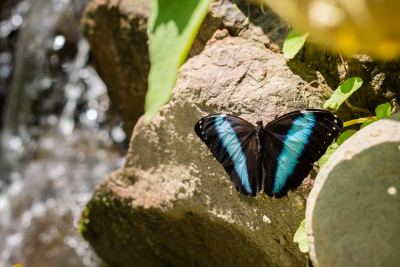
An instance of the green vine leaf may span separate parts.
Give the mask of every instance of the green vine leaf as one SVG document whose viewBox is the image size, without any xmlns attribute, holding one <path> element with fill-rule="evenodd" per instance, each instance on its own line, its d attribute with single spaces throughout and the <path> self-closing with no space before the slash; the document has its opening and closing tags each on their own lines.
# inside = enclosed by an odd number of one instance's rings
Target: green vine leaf
<svg viewBox="0 0 400 267">
<path fill-rule="evenodd" d="M 308 244 L 305 227 L 305 218 L 300 224 L 300 225 L 294 236 L 294 242 L 299 244 L 300 251 L 304 253 L 306 253 L 309 251 Z"/>
<path fill-rule="evenodd" d="M 289 59 L 293 59 L 295 56 L 303 46 L 309 34 L 308 32 L 304 33 L 299 32 L 296 28 L 291 31 L 291 32 L 286 39 L 283 46 L 283 54 L 285 58 Z"/>
<path fill-rule="evenodd" d="M 208 11 L 211 0 L 186 0 L 184 3 L 180 0 L 151 0 L 151 13 L 149 19 L 149 50 L 151 67 L 148 79 L 148 91 L 146 97 L 145 110 L 146 114 L 145 123 L 149 123 L 152 118 L 156 115 L 161 107 L 169 101 L 173 87 L 175 83 L 178 69 L 184 62 L 199 28 Z"/>
<path fill-rule="evenodd" d="M 326 152 L 319 160 L 319 168 L 322 169 L 322 168 L 326 163 L 330 157 L 339 147 L 336 143 L 332 143 L 328 148 Z"/>
<path fill-rule="evenodd" d="M 388 116 L 390 116 L 391 107 L 390 103 L 385 103 L 376 107 L 375 112 L 378 120 L 384 118 Z"/>
<path fill-rule="evenodd" d="M 348 130 L 344 132 L 337 138 L 337 145 L 339 146 L 358 131 L 355 130 Z"/>
<path fill-rule="evenodd" d="M 353 93 L 358 89 L 360 88 L 363 82 L 361 78 L 357 77 L 352 77 L 343 82 L 335 91 L 331 97 L 325 102 L 324 107 L 326 109 L 337 110 L 342 103 Z"/>
</svg>

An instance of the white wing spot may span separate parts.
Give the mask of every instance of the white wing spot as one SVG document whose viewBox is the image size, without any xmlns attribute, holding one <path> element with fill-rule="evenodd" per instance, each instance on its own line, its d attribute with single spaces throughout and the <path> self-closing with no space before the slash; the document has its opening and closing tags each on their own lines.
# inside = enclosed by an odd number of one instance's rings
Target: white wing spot
<svg viewBox="0 0 400 267">
<path fill-rule="evenodd" d="M 207 136 L 206 135 L 205 140 L 207 140 Z"/>
<path fill-rule="evenodd" d="M 338 122 L 335 118 L 334 122 L 337 123 Z"/>
<path fill-rule="evenodd" d="M 202 135 L 204 135 L 204 131 L 203 130 Z"/>
<path fill-rule="evenodd" d="M 201 121 L 200 119 L 199 124 L 202 124 L 202 120 Z"/>
<path fill-rule="evenodd" d="M 199 128 L 202 129 L 202 125 L 200 125 Z"/>
<path fill-rule="evenodd" d="M 326 143 L 324 140 L 324 145 Z"/>
<path fill-rule="evenodd" d="M 337 118 L 337 115 L 334 115 L 335 118 Z"/>
<path fill-rule="evenodd" d="M 331 136 L 331 133 L 328 133 L 328 136 Z"/>
<path fill-rule="evenodd" d="M 336 130 L 336 127 L 333 127 L 333 130 Z"/>
</svg>

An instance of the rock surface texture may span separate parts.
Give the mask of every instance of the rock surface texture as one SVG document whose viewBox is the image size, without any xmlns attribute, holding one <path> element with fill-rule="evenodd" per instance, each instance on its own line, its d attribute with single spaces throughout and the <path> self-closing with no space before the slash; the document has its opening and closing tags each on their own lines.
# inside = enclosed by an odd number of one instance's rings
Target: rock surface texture
<svg viewBox="0 0 400 267">
<path fill-rule="evenodd" d="M 124 120 L 126 132 L 129 138 L 136 122 L 144 112 L 144 101 L 147 90 L 147 79 L 150 67 L 148 50 L 147 23 L 150 12 L 150 0 L 93 0 L 87 7 L 81 22 L 83 31 L 91 46 L 92 57 L 98 72 L 106 84 L 112 101 Z M 189 52 L 189 58 L 197 55 L 202 51 L 208 40 L 212 37 L 216 30 L 226 28 L 230 34 L 259 42 L 277 52 L 281 51 L 284 40 L 290 31 L 285 20 L 280 18 L 269 9 L 262 13 L 259 5 L 250 5 L 243 1 L 238 0 L 235 5 L 232 1 L 216 1 L 211 4 L 209 13 L 203 22 Z"/>
<path fill-rule="evenodd" d="M 221 31 L 210 41 L 210 45 L 199 55 L 190 59 L 182 66 L 171 100 L 152 121 L 149 125 L 144 125 L 140 119 L 134 130 L 124 168 L 108 177 L 104 183 L 98 187 L 84 214 L 82 232 L 99 254 L 112 266 L 249 266 L 305 266 L 307 257 L 299 251 L 297 244 L 293 242 L 293 236 L 305 214 L 305 201 L 312 184 L 308 177 L 300 187 L 281 199 L 269 198 L 263 193 L 254 198 L 248 198 L 237 193 L 222 166 L 214 160 L 208 149 L 192 130 L 196 122 L 205 115 L 222 112 L 239 115 L 253 123 L 257 117 L 267 122 L 282 114 L 305 107 L 304 101 L 293 101 L 294 94 L 304 83 L 299 76 L 294 75 L 287 66 L 284 57 L 267 49 L 264 45 L 237 37 L 229 37 L 226 31 Z"/>
<path fill-rule="evenodd" d="M 332 266 L 400 266 L 399 252 L 400 248 L 400 125 L 400 112 L 369 125 L 358 132 L 344 143 L 332 156 L 317 177 L 307 203 L 306 226 L 311 257 L 315 266 L 327 267 Z"/>
</svg>

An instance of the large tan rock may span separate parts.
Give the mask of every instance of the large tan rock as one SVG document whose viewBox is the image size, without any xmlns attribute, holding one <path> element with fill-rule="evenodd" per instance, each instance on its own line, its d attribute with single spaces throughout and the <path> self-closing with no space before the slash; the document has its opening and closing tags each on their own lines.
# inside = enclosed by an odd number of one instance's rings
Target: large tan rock
<svg viewBox="0 0 400 267">
<path fill-rule="evenodd" d="M 327 267 L 332 266 L 400 266 L 400 153 L 400 113 L 394 115 L 378 121 L 362 129 L 344 143 L 332 156 L 317 177 L 307 203 L 306 226 L 311 257 L 315 266 Z"/>
<path fill-rule="evenodd" d="M 104 183 L 97 188 L 83 216 L 81 227 L 82 232 L 100 256 L 113 266 L 305 266 L 306 258 L 293 241 L 293 236 L 305 214 L 305 202 L 312 183 L 308 177 L 298 189 L 281 199 L 269 198 L 263 193 L 254 198 L 244 197 L 235 190 L 224 169 L 213 157 L 207 148 L 194 132 L 193 127 L 200 118 L 208 114 L 223 112 L 238 115 L 253 122 L 258 118 L 263 118 L 266 122 L 292 110 L 305 108 L 305 101 L 294 101 L 294 94 L 306 83 L 298 76 L 293 74 L 282 56 L 269 50 L 262 44 L 237 37 L 228 37 L 226 31 L 221 31 L 210 41 L 210 45 L 199 55 L 188 60 L 181 68 L 171 100 L 152 121 L 148 126 L 140 119 L 134 129 L 124 168 L 108 177 Z"/>
<path fill-rule="evenodd" d="M 83 31 L 91 46 L 92 58 L 99 74 L 107 86 L 111 100 L 124 121 L 128 138 L 129 137 L 137 121 L 144 112 L 144 102 L 148 87 L 147 80 L 150 67 L 148 50 L 147 23 L 150 13 L 150 0 L 92 0 L 87 7 L 81 21 Z M 213 2 L 210 6 L 210 10 L 202 24 L 189 52 L 189 58 L 197 55 L 203 50 L 207 42 L 217 30 L 225 28 L 229 30 L 230 34 L 259 42 L 276 51 L 281 51 L 282 45 L 289 31 L 286 21 L 271 11 L 262 12 L 259 5 L 254 6 L 242 1 L 231 1 Z"/>
</svg>

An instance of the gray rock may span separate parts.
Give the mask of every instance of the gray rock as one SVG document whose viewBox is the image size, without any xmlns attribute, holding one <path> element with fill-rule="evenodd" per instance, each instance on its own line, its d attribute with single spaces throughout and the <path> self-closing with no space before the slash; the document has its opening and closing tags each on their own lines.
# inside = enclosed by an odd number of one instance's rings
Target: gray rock
<svg viewBox="0 0 400 267">
<path fill-rule="evenodd" d="M 134 129 L 124 169 L 108 176 L 105 182 L 96 189 L 81 222 L 81 232 L 101 256 L 112 266 L 305 266 L 307 260 L 293 241 L 293 236 L 305 214 L 305 202 L 313 181 L 307 178 L 300 187 L 281 199 L 269 198 L 263 192 L 254 198 L 244 197 L 236 191 L 224 169 L 213 157 L 208 149 L 193 131 L 195 123 L 202 117 L 212 113 L 223 112 L 240 116 L 254 123 L 257 118 L 262 118 L 266 122 L 293 110 L 305 108 L 305 101 L 294 101 L 294 94 L 306 83 L 298 76 L 293 74 L 282 55 L 270 51 L 263 44 L 237 37 L 229 37 L 226 31 L 218 32 L 201 54 L 188 60 L 181 68 L 171 101 L 161 109 L 160 113 L 147 125 L 143 125 L 143 117 L 139 120 Z"/>
<path fill-rule="evenodd" d="M 307 202 L 306 225 L 311 258 L 316 266 L 328 267 L 333 266 L 400 266 L 400 113 L 394 115 L 378 121 L 362 129 L 344 143 L 332 156 L 318 175 Z"/>
</svg>

